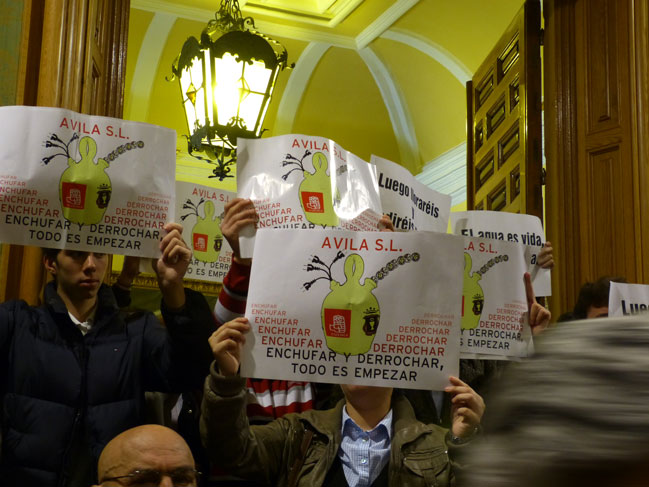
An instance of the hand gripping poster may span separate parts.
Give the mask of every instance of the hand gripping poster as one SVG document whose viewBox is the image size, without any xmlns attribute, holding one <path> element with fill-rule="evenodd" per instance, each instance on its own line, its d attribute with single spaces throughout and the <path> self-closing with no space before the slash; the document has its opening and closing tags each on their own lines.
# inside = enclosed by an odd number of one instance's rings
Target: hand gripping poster
<svg viewBox="0 0 649 487">
<path fill-rule="evenodd" d="M 475 358 L 504 360 L 526 357 L 532 350 L 531 332 L 527 319 L 527 302 L 523 278 L 526 267 L 523 245 L 496 240 L 464 237 L 464 273 L 461 320 L 461 358 Z"/>
<path fill-rule="evenodd" d="M 174 196 L 175 132 L 161 127 L 104 117 L 83 115 L 67 110 L 55 108 L 9 106 L 0 109 L 0 241 L 13 244 L 95 251 L 155 258 L 159 253 L 159 240 L 164 235 L 163 224 L 174 219 Z"/>
<path fill-rule="evenodd" d="M 537 265 L 538 255 L 545 243 L 544 231 L 541 221 L 538 217 L 531 215 L 491 211 L 468 211 L 451 213 L 451 227 L 454 234 L 486 238 L 519 243 L 525 246 L 525 258 L 527 265 L 527 271 L 531 274 L 535 295 L 540 296 L 551 296 L 551 269 L 544 269 Z"/>
<path fill-rule="evenodd" d="M 191 246 L 193 253 L 192 261 L 186 273 L 186 278 L 214 282 L 222 282 L 230 267 L 232 256 L 232 251 L 221 231 L 221 221 L 224 215 L 224 207 L 228 202 L 237 197 L 234 193 L 190 182 L 176 181 L 176 212 L 183 226 L 183 239 Z"/>
<path fill-rule="evenodd" d="M 372 155 L 371 161 L 377 168 L 379 190 L 383 212 L 390 217 L 397 231 L 420 230 L 447 233 L 448 223 L 452 198 L 429 188 L 420 182 L 405 168 L 391 161 Z"/>
<path fill-rule="evenodd" d="M 609 301 L 608 307 L 609 311 L 608 316 L 625 316 L 634 315 L 642 313 L 646 313 L 649 308 L 649 285 L 621 283 L 617 282 L 610 282 Z"/>
<path fill-rule="evenodd" d="M 258 231 L 246 311 L 252 330 L 247 335 L 242 355 L 241 375 L 249 377 L 440 390 L 448 384 L 448 376 L 458 374 L 461 294 L 462 239 L 456 236 L 427 232 L 401 233 L 264 229 Z"/>
<path fill-rule="evenodd" d="M 382 214 L 375 167 L 342 148 L 332 140 L 318 137 L 291 134 L 263 139 L 241 139 L 237 151 L 238 197 L 252 199 L 259 217 L 257 228 L 311 229 L 332 227 L 360 231 L 377 230 L 378 222 Z M 241 232 L 240 250 L 243 257 L 252 257 L 255 228 L 250 228 Z"/>
</svg>

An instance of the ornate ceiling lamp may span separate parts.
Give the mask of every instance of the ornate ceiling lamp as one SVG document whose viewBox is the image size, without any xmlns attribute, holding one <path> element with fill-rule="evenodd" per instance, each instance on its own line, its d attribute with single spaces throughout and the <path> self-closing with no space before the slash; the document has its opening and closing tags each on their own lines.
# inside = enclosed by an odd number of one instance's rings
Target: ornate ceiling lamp
<svg viewBox="0 0 649 487">
<path fill-rule="evenodd" d="M 201 35 L 200 41 L 193 37 L 188 38 L 172 67 L 174 77 L 178 79 L 189 131 L 188 150 L 191 155 L 216 165 L 212 177 L 217 177 L 221 180 L 231 176 L 229 166 L 236 161 L 236 146 L 238 137 L 259 138 L 263 131 L 262 125 L 271 99 L 278 73 L 287 66 L 287 52 L 280 43 L 256 31 L 252 17 L 243 18 L 237 0 L 222 0 L 214 19 L 210 20 Z M 196 156 L 193 152 L 203 152 L 207 157 Z"/>
</svg>

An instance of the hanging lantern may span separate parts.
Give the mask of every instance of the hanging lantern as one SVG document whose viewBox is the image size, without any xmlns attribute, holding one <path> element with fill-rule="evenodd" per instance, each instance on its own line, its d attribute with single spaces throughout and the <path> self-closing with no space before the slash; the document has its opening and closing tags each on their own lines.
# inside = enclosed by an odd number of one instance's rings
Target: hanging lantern
<svg viewBox="0 0 649 487">
<path fill-rule="evenodd" d="M 237 0 L 222 0 L 220 7 L 201 35 L 200 41 L 193 37 L 188 38 L 172 67 L 173 75 L 178 79 L 190 135 L 188 150 L 190 154 L 216 165 L 213 176 L 222 180 L 229 176 L 229 165 L 235 162 L 237 137 L 259 138 L 263 131 L 263 122 L 272 96 L 278 73 L 287 66 L 287 53 L 281 44 L 254 30 L 254 21 L 251 17 L 243 18 Z M 196 156 L 193 152 L 203 152 L 207 157 Z"/>
</svg>

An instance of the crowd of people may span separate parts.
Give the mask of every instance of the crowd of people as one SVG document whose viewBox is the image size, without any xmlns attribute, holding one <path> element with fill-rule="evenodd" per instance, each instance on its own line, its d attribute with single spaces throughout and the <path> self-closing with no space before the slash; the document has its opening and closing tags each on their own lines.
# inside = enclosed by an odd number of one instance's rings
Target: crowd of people
<svg viewBox="0 0 649 487">
<path fill-rule="evenodd" d="M 139 259 L 126 257 L 123 272 L 112 288 L 103 284 L 108 260 L 105 254 L 64 249 L 44 249 L 43 264 L 53 278 L 44 291 L 44 305 L 34 308 L 19 300 L 0 305 L 2 432 L 0 485 L 52 487 L 125 486 L 452 486 L 617 485 L 634 486 L 646 476 L 644 460 L 649 442 L 649 412 L 645 412 L 649 324 L 642 319 L 572 323 L 548 329 L 550 312 L 537 302 L 528 273 L 522 280 L 528 299 L 528 318 L 532 334 L 539 339 L 535 356 L 510 366 L 491 360 L 461 360 L 459 377 L 448 377 L 449 385 L 442 391 L 401 390 L 361 385 L 334 385 L 240 377 L 241 348 L 251 327 L 244 316 L 252 260 L 240 257 L 239 232 L 258 218 L 250 200 L 236 199 L 227 204 L 220 227 L 233 252 L 233 261 L 213 310 L 202 295 L 182 285 L 192 255 L 178 223 L 168 223 L 160 245 L 161 257 L 152 263 L 159 284 L 163 325 L 152 313 L 127 311 L 131 283 L 139 268 Z M 153 391 L 176 394 L 175 431 L 164 425 L 145 424 L 145 393 Z M 580 319 L 603 314 L 598 282 L 586 290 L 569 318 Z M 554 264 L 549 243 L 540 254 L 538 265 L 550 267 Z M 384 216 L 379 228 L 392 232 L 392 222 Z"/>
</svg>

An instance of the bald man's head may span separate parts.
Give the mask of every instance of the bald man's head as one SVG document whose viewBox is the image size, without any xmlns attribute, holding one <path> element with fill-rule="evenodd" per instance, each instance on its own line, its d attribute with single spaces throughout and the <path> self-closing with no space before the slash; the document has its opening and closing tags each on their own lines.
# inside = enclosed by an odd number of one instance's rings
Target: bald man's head
<svg viewBox="0 0 649 487">
<path fill-rule="evenodd" d="M 119 485 L 115 482 L 107 479 L 129 475 L 137 471 L 148 472 L 149 478 L 155 477 L 155 471 L 169 476 L 164 477 L 160 485 L 172 485 L 171 478 L 175 475 L 183 475 L 190 476 L 194 475 L 194 460 L 190 449 L 181 436 L 171 429 L 157 425 L 144 425 L 126 431 L 117 436 L 106 445 L 99 459 L 98 468 L 99 481 L 102 486 Z M 197 485 L 195 483 L 181 485 Z"/>
</svg>

